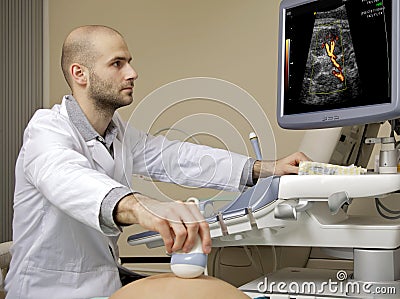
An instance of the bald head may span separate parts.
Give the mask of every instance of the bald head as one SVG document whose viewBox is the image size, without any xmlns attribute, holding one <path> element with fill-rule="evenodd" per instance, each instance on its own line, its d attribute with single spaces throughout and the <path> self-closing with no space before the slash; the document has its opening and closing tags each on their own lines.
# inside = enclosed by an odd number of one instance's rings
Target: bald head
<svg viewBox="0 0 400 299">
<path fill-rule="evenodd" d="M 69 67 L 74 63 L 80 64 L 88 68 L 92 68 L 96 60 L 98 52 L 95 40 L 101 35 L 117 35 L 122 37 L 120 33 L 112 28 L 100 25 L 89 25 L 75 28 L 67 37 L 64 42 L 62 50 L 61 63 L 63 73 L 66 80 L 72 90 L 72 80 L 69 71 Z"/>
</svg>

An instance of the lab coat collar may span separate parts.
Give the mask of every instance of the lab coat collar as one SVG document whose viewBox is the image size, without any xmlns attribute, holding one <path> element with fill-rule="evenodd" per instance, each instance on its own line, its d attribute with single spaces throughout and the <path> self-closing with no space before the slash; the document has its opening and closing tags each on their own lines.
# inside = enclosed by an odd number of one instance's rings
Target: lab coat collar
<svg viewBox="0 0 400 299">
<path fill-rule="evenodd" d="M 122 159 L 114 159 L 115 166 L 114 175 L 116 178 L 122 177 L 123 166 L 122 163 Z M 122 157 L 122 145 L 120 141 L 116 138 L 113 144 L 114 157 Z"/>
<path fill-rule="evenodd" d="M 104 138 L 99 135 L 92 126 L 85 115 L 78 103 L 72 95 L 65 95 L 64 98 L 65 107 L 69 118 L 74 125 L 78 130 L 86 142 L 95 138 L 103 140 L 107 147 L 109 149 L 117 134 L 117 129 L 115 124 L 112 119 L 110 123 L 106 130 Z"/>
<path fill-rule="evenodd" d="M 114 160 L 104 145 L 100 142 L 95 139 L 93 139 L 86 142 L 86 143 L 92 154 L 92 157 L 96 164 L 104 170 L 104 173 L 111 177 L 113 176 L 115 168 L 115 164 Z"/>
<path fill-rule="evenodd" d="M 66 95 L 63 99 L 61 107 L 61 113 L 66 113 L 66 115 L 79 132 L 85 141 L 92 154 L 92 157 L 95 163 L 109 176 L 113 176 L 115 171 L 115 162 L 108 149 L 113 143 L 114 150 L 114 154 L 119 154 L 119 147 L 120 142 L 116 139 L 119 130 L 112 119 L 106 131 L 104 139 L 97 133 L 91 125 L 76 100 L 70 95 Z"/>
</svg>

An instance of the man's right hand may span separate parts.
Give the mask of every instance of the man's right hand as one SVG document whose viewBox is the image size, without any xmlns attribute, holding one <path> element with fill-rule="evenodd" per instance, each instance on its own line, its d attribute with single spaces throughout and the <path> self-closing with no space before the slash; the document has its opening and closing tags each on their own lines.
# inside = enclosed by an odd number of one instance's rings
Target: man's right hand
<svg viewBox="0 0 400 299">
<path fill-rule="evenodd" d="M 194 203 L 172 202 L 161 202 L 143 195 L 137 193 L 127 196 L 120 200 L 115 210 L 114 217 L 116 222 L 124 225 L 139 224 L 143 227 L 150 230 L 159 232 L 164 242 L 167 252 L 170 253 L 180 250 L 187 252 L 191 250 L 195 243 L 197 236 L 200 235 L 203 250 L 207 255 L 211 250 L 211 238 L 208 224 Z"/>
</svg>

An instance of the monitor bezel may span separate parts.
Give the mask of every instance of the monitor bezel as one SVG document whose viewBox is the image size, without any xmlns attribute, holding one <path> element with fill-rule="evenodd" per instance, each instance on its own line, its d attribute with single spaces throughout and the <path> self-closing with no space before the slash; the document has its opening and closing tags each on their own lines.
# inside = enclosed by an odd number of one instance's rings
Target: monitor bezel
<svg viewBox="0 0 400 299">
<path fill-rule="evenodd" d="M 379 123 L 388 120 L 395 119 L 400 117 L 400 103 L 398 86 L 399 70 L 399 36 L 400 32 L 399 21 L 399 1 L 392 0 L 392 44 L 391 103 L 335 109 L 287 115 L 284 114 L 284 96 L 285 40 L 285 22 L 286 10 L 301 5 L 308 3 L 316 2 L 322 0 L 282 0 L 279 9 L 278 66 L 278 87 L 277 120 L 280 127 L 288 129 L 296 129 L 300 130 L 307 129 L 316 129 L 334 127 L 339 127 L 372 123 Z"/>
</svg>

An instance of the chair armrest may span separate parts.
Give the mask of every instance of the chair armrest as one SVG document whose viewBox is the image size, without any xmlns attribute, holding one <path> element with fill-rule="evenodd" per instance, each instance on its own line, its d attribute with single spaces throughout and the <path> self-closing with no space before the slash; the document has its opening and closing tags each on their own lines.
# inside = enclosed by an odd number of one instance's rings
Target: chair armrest
<svg viewBox="0 0 400 299">
<path fill-rule="evenodd" d="M 3 289 L 3 285 L 5 276 L 8 270 L 10 264 L 11 258 L 10 248 L 12 244 L 11 240 L 10 242 L 8 242 L 0 243 L 0 296 L 2 295 L 1 293 Z"/>
</svg>

